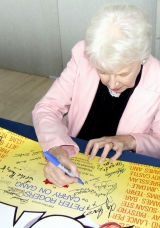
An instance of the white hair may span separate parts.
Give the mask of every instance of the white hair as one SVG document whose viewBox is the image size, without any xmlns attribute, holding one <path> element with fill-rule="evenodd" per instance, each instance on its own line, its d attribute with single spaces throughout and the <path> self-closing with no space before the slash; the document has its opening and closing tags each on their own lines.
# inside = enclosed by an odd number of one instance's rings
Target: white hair
<svg viewBox="0 0 160 228">
<path fill-rule="evenodd" d="M 93 17 L 90 22 L 86 31 L 85 40 L 85 52 L 91 64 L 98 69 L 107 71 L 112 70 L 123 67 L 135 61 L 140 61 L 147 60 L 150 54 L 151 50 L 152 27 L 149 20 L 147 13 L 135 5 L 125 4 L 107 4 L 102 7 Z"/>
</svg>

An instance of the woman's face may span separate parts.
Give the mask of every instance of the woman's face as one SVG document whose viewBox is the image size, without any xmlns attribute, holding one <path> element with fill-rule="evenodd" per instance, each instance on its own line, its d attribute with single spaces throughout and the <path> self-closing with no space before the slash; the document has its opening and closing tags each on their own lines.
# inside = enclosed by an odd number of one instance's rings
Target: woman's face
<svg viewBox="0 0 160 228">
<path fill-rule="evenodd" d="M 121 93 L 127 89 L 130 88 L 134 87 L 135 83 L 137 77 L 139 72 L 140 72 L 141 64 L 139 61 L 137 61 L 128 65 L 122 69 L 116 71 L 110 72 L 103 72 L 97 69 L 98 74 L 102 83 L 108 87 L 112 90 L 118 93 Z"/>
</svg>

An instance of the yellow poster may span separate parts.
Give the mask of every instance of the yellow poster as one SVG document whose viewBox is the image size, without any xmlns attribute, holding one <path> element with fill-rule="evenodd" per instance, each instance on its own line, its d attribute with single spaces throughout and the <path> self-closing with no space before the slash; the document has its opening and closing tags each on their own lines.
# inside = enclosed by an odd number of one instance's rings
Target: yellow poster
<svg viewBox="0 0 160 228">
<path fill-rule="evenodd" d="M 160 228 L 160 169 L 155 167 L 119 161 L 110 164 L 107 159 L 103 164 L 98 163 L 99 158 L 97 157 L 91 162 L 88 161 L 88 157 L 80 153 L 71 159 L 77 164 L 80 173 L 80 177 L 84 183 L 84 185 L 77 183 L 59 188 L 45 179 L 43 169 L 46 163 L 46 161 L 42 154 L 42 150 L 39 143 L 23 137 L 7 130 L 0 128 L 0 228 L 44 228 L 49 227 L 60 228 L 64 227 L 69 228 L 97 228 L 108 222 L 115 222 L 121 226 L 118 227 L 151 228 Z"/>
</svg>

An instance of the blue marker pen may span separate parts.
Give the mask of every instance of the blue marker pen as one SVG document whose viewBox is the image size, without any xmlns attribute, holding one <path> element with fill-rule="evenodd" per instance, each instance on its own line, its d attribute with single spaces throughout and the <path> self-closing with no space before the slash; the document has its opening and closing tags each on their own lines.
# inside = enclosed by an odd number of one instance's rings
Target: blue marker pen
<svg viewBox="0 0 160 228">
<path fill-rule="evenodd" d="M 47 152 L 43 152 L 44 155 L 47 160 L 51 162 L 56 166 L 58 167 L 65 172 L 68 176 L 73 177 L 75 177 L 75 175 L 69 170 L 61 164 L 55 156 L 50 153 L 51 152 L 45 151 Z M 77 177 L 78 181 L 78 183 L 83 184 L 84 184 L 81 179 Z"/>
</svg>

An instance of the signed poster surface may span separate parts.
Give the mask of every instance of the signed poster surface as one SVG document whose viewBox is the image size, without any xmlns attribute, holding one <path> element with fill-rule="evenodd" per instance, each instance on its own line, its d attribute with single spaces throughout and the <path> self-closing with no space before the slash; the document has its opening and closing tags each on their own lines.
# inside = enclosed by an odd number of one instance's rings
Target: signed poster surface
<svg viewBox="0 0 160 228">
<path fill-rule="evenodd" d="M 80 173 L 80 177 L 84 183 L 83 185 L 77 183 L 59 188 L 45 179 L 43 169 L 46 161 L 42 154 L 42 149 L 38 143 L 11 132 L 4 129 L 0 128 L 0 228 L 27 228 L 31 227 L 35 228 L 54 227 L 60 228 L 64 227 L 71 228 L 97 228 L 108 222 L 116 222 L 122 227 L 146 228 L 144 227 L 156 228 L 160 228 L 160 169 L 155 167 L 119 161 L 109 164 L 108 159 L 103 163 L 99 165 L 97 156 L 92 162 L 88 162 L 88 158 L 80 153 L 71 159 L 77 164 Z"/>
</svg>

